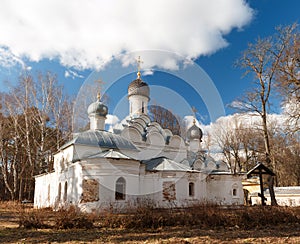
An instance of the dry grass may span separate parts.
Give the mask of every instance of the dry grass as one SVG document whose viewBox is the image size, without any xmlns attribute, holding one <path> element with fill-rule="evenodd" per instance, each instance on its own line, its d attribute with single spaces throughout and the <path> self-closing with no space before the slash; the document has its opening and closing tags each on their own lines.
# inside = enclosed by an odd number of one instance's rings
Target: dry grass
<svg viewBox="0 0 300 244">
<path fill-rule="evenodd" d="M 135 209 L 135 213 L 119 214 L 108 212 L 97 215 L 86 214 L 79 212 L 77 208 L 63 209 L 54 212 L 50 209 L 35 210 L 29 205 L 22 205 L 15 203 L 0 203 L 0 243 L 45 243 L 49 242 L 60 243 L 105 243 L 109 242 L 116 243 L 122 242 L 129 243 L 149 242 L 154 243 L 197 243 L 201 242 L 212 243 L 255 243 L 259 242 L 276 243 L 300 243 L 300 208 L 266 207 L 246 207 L 234 209 L 223 209 L 217 206 L 207 205 L 198 205 L 188 209 L 174 209 L 164 210 L 154 209 L 148 206 Z"/>
<path fill-rule="evenodd" d="M 233 209 L 225 209 L 215 205 L 203 205 L 199 204 L 189 208 L 181 209 L 156 209 L 149 207 L 140 207 L 134 210 L 134 214 L 130 213 L 126 214 L 118 214 L 107 212 L 99 216 L 98 221 L 98 226 L 107 228 L 148 229 L 154 229 L 166 227 L 179 227 L 177 226 L 207 228 L 213 229 L 223 227 L 237 227 L 244 229 L 248 229 L 269 226 L 274 226 L 284 224 L 300 224 L 300 208 L 269 207 L 271 206 L 262 207 L 258 206 L 254 207 L 245 207 Z"/>
</svg>

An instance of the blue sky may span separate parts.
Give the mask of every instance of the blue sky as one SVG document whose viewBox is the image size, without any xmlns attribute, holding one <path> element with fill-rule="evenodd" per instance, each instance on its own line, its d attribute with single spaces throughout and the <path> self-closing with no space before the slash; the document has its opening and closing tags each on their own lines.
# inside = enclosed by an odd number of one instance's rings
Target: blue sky
<svg viewBox="0 0 300 244">
<path fill-rule="evenodd" d="M 113 1 L 109 4 L 104 1 L 91 1 L 88 5 L 79 0 L 73 1 L 71 5 L 83 6 L 79 8 L 57 1 L 45 1 L 45 6 L 35 4 L 32 0 L 22 7 L 22 1 L 1 1 L 0 26 L 0 91 L 7 91 L 6 79 L 15 84 L 20 73 L 26 68 L 34 74 L 40 71 L 50 71 L 57 74 L 59 80 L 65 87 L 66 93 L 76 95 L 83 84 L 93 71 L 111 58 L 126 52 L 131 52 L 131 59 L 127 58 L 127 63 L 131 64 L 124 74 L 113 81 L 103 80 L 109 88 L 107 91 L 110 98 L 109 110 L 116 112 L 120 119 L 127 113 L 121 105 L 117 108 L 121 100 L 126 104 L 126 90 L 130 81 L 135 78 L 136 66 L 133 58 L 141 54 L 143 61 L 142 68 L 154 71 L 153 75 L 144 75 L 143 79 L 154 89 L 153 95 L 164 98 L 167 108 L 173 104 L 174 111 L 182 116 L 192 113 L 190 107 L 194 106 L 198 110 L 197 118 L 206 124 L 223 114 L 219 112 L 212 116 L 206 103 L 189 84 L 172 75 L 172 70 L 176 65 L 168 60 L 146 59 L 139 50 L 164 50 L 175 53 L 184 58 L 192 57 L 197 65 L 201 67 L 211 79 L 219 93 L 225 109 L 225 114 L 233 113 L 226 105 L 230 103 L 251 87 L 251 77 L 242 79 L 243 71 L 233 67 L 233 63 L 247 47 L 247 43 L 252 42 L 259 36 L 263 37 L 273 34 L 277 25 L 287 25 L 299 21 L 300 0 L 252 0 L 244 1 L 240 0 L 210 1 L 203 1 L 202 5 L 195 1 L 191 1 L 187 4 L 181 0 L 162 3 L 158 0 L 151 3 L 145 2 L 140 6 L 133 0 L 126 4 L 120 1 Z M 103 72 L 107 74 L 112 71 L 108 65 L 99 70 L 99 74 L 102 79 Z M 59 16 L 50 23 L 44 20 L 44 10 L 46 14 L 45 19 L 50 16 Z M 97 9 L 105 8 L 102 13 L 104 19 L 97 19 L 100 14 Z M 168 94 L 167 87 L 176 95 L 171 99 Z M 181 107 L 179 103 L 181 97 L 188 105 Z M 155 91 L 158 86 L 165 87 L 163 91 Z M 126 57 L 119 66 L 126 64 Z M 207 88 L 203 86 L 203 91 L 204 95 Z M 93 56 L 93 52 L 98 52 L 97 56 Z M 151 102 L 159 102 L 158 98 Z M 175 58 L 175 63 L 181 61 Z M 108 19 L 107 23 L 104 18 Z"/>
</svg>

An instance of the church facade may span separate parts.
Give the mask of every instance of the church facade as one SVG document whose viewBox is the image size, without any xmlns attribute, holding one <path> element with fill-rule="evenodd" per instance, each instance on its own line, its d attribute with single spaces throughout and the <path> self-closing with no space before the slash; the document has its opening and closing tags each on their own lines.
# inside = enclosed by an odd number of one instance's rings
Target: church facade
<svg viewBox="0 0 300 244">
<path fill-rule="evenodd" d="M 243 205 L 243 198 L 242 175 L 232 174 L 225 163 L 216 161 L 205 153 L 201 146 L 202 131 L 195 123 L 188 129 L 185 138 L 173 134 L 170 130 L 163 128 L 156 122 L 150 120 L 147 109 L 150 98 L 150 89 L 147 83 L 142 80 L 138 71 L 137 79 L 131 82 L 128 88 L 129 110 L 130 119 L 120 129 L 113 132 L 105 131 L 105 120 L 108 113 L 108 108 L 100 99 L 100 94 L 96 101 L 89 106 L 87 111 L 90 121 L 90 129 L 75 135 L 72 140 L 63 145 L 54 156 L 54 171 L 35 176 L 35 189 L 34 204 L 36 208 L 50 207 L 57 208 L 75 205 L 84 211 L 99 211 L 111 208 L 124 210 L 146 203 L 156 207 L 184 207 L 200 203 L 212 203 L 224 205 Z"/>
</svg>

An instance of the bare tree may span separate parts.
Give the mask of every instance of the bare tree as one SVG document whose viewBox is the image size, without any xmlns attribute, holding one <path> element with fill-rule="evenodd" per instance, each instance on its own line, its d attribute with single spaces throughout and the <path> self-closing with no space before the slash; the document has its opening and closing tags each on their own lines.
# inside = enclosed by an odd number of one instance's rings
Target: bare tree
<svg viewBox="0 0 300 244">
<path fill-rule="evenodd" d="M 169 129 L 175 135 L 181 135 L 183 130 L 183 126 L 180 122 L 181 120 L 179 116 L 178 115 L 174 115 L 171 111 L 162 107 L 158 105 L 151 105 L 149 108 L 149 114 L 151 121 L 153 121 L 157 122 L 165 129 Z"/>
<path fill-rule="evenodd" d="M 45 75 L 39 75 L 37 80 L 30 75 L 25 73 L 21 76 L 18 84 L 11 88 L 10 92 L 1 95 L 2 112 L 0 118 L 1 141 L 0 146 L 1 153 L 0 158 L 0 164 L 1 174 L 5 187 L 10 193 L 10 198 L 14 199 L 18 197 L 20 201 L 25 198 L 32 199 L 34 187 L 34 180 L 33 176 L 47 170 L 51 170 L 52 165 L 51 158 L 52 153 L 57 150 L 71 132 L 71 120 L 72 104 L 68 97 L 63 95 L 63 87 L 59 86 L 55 75 L 48 73 Z"/>
<path fill-rule="evenodd" d="M 281 57 L 277 71 L 276 76 L 276 84 L 282 96 L 285 107 L 285 112 L 288 116 L 289 128 L 292 133 L 300 130 L 300 38 L 299 25 L 295 23 L 295 24 L 284 28 L 282 27 L 278 28 L 278 30 L 287 40 L 287 46 L 284 51 L 284 53 Z"/>
<path fill-rule="evenodd" d="M 245 114 L 234 114 L 233 116 L 228 118 L 224 120 L 219 120 L 213 125 L 212 130 L 212 135 L 214 143 L 218 145 L 221 150 L 222 150 L 225 160 L 230 166 L 232 173 L 237 173 L 243 170 L 248 170 L 251 166 L 253 162 L 252 158 L 253 159 L 256 155 L 257 144 L 257 140 L 254 140 L 255 135 L 256 131 L 248 125 L 244 123 Z"/>
<path fill-rule="evenodd" d="M 275 158 L 270 154 L 272 154 L 270 142 L 270 138 L 268 132 L 268 127 L 267 120 L 270 102 L 270 98 L 273 85 L 277 73 L 280 68 L 280 62 L 285 53 L 286 50 L 289 45 L 291 36 L 293 29 L 292 27 L 287 27 L 277 32 L 276 35 L 263 39 L 259 39 L 253 44 L 249 44 L 248 48 L 237 62 L 237 66 L 245 69 L 245 74 L 253 74 L 255 87 L 241 99 L 239 105 L 240 105 L 239 109 L 245 111 L 249 111 L 257 113 L 261 119 L 261 125 L 263 134 L 265 153 L 265 161 L 269 167 L 276 168 L 276 163 Z M 274 177 L 269 176 L 268 182 L 272 205 L 277 205 L 273 188 L 274 182 Z"/>
</svg>

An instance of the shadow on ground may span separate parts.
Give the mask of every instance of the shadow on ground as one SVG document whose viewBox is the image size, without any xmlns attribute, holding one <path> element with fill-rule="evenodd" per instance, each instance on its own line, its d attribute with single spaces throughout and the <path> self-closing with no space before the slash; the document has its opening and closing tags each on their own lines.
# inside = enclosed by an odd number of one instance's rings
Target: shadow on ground
<svg viewBox="0 0 300 244">
<path fill-rule="evenodd" d="M 0 229 L 0 243 L 45 243 L 54 242 L 58 243 L 73 242 L 93 242 L 102 243 L 113 242 L 117 243 L 122 242 L 161 242 L 176 243 L 180 242 L 191 243 L 205 242 L 230 243 L 245 243 L 245 241 L 254 242 L 264 240 L 268 240 L 267 242 L 293 243 L 300 242 L 300 225 L 286 226 L 266 227 L 262 229 L 246 230 L 239 229 L 239 227 L 208 230 L 197 229 L 196 227 L 192 228 L 165 228 L 158 230 L 150 230 L 146 231 L 117 229 L 100 229 L 96 228 L 87 230 L 83 229 L 61 230 L 48 229 L 28 230 L 21 228 L 8 228 Z"/>
</svg>

